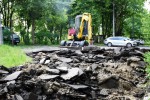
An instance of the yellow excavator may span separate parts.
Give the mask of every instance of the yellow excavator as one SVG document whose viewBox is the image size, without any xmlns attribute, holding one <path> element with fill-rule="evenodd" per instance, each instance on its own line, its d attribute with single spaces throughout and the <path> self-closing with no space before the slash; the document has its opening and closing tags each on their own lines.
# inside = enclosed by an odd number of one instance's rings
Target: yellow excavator
<svg viewBox="0 0 150 100">
<path fill-rule="evenodd" d="M 92 44 L 92 25 L 91 27 L 92 23 L 92 18 L 90 13 L 84 13 L 81 15 L 77 15 L 75 18 L 75 33 L 74 35 L 70 35 L 68 32 L 68 41 L 64 41 L 66 40 L 61 41 L 60 45 L 63 46 L 81 46 L 79 47 L 88 46 L 90 44 Z"/>
</svg>

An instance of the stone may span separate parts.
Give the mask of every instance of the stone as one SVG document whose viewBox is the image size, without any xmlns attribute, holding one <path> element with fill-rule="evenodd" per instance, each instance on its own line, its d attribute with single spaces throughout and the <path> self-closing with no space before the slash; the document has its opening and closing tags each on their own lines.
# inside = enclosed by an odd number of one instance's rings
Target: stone
<svg viewBox="0 0 150 100">
<path fill-rule="evenodd" d="M 115 54 L 120 54 L 120 53 L 122 49 L 122 47 L 117 47 L 119 48 L 115 48 L 114 51 Z"/>
<path fill-rule="evenodd" d="M 41 79 L 46 80 L 53 79 L 59 76 L 60 75 L 53 75 L 43 74 L 39 76 L 37 76 Z"/>
<path fill-rule="evenodd" d="M 108 96 L 109 94 L 108 90 L 107 89 L 103 89 L 100 91 L 100 95 L 103 96 Z"/>
<path fill-rule="evenodd" d="M 38 96 L 35 94 L 31 92 L 27 93 L 26 93 L 24 97 L 24 100 L 37 100 Z"/>
<path fill-rule="evenodd" d="M 105 75 L 99 74 L 98 76 L 102 78 L 98 78 L 99 84 L 101 87 L 109 89 L 116 88 L 120 87 L 119 86 L 119 78 L 116 76 L 112 75 L 108 76 L 110 75 Z"/>
<path fill-rule="evenodd" d="M 0 70 L 0 74 L 8 74 L 9 72 L 4 70 Z"/>
<path fill-rule="evenodd" d="M 99 55 L 95 55 L 95 58 L 98 59 L 105 59 L 106 57 L 107 56 Z"/>
<path fill-rule="evenodd" d="M 70 63 L 74 60 L 70 58 L 61 57 L 59 58 L 58 59 L 63 62 Z"/>
<path fill-rule="evenodd" d="M 98 64 L 92 64 L 92 71 L 96 70 L 97 67 L 98 69 Z"/>
<path fill-rule="evenodd" d="M 89 87 L 85 85 L 74 85 L 68 84 L 68 86 L 72 87 L 74 89 L 85 89 Z"/>
<path fill-rule="evenodd" d="M 44 69 L 49 72 L 53 74 L 59 74 L 61 72 L 57 69 L 50 69 L 49 67 L 45 67 Z"/>
<path fill-rule="evenodd" d="M 21 95 L 17 94 L 15 94 L 15 100 L 24 100 Z"/>
<path fill-rule="evenodd" d="M 1 96 L 8 92 L 8 91 L 7 87 L 3 87 L 5 88 L 1 88 L 0 91 L 0 96 Z"/>
<path fill-rule="evenodd" d="M 76 50 L 75 53 L 79 55 L 83 55 L 83 54 L 80 50 Z"/>
<path fill-rule="evenodd" d="M 39 63 L 41 64 L 45 64 L 44 63 L 46 59 L 47 58 L 42 58 Z"/>
<path fill-rule="evenodd" d="M 136 62 L 140 61 L 141 59 L 138 57 L 134 56 L 129 58 L 128 57 L 127 61 Z"/>
<path fill-rule="evenodd" d="M 56 61 L 55 64 L 57 65 L 59 65 L 63 62 L 59 61 Z"/>
<path fill-rule="evenodd" d="M 148 93 L 144 96 L 143 100 L 149 100 L 150 98 L 150 93 Z"/>
<path fill-rule="evenodd" d="M 63 62 L 57 67 L 55 67 L 59 70 L 65 72 L 67 72 L 70 67 L 71 69 L 71 66 L 65 62 Z"/>
<path fill-rule="evenodd" d="M 68 73 L 66 74 L 61 74 L 63 75 L 59 76 L 65 80 L 70 80 L 72 78 L 77 77 L 83 74 L 84 73 L 81 69 L 77 68 L 70 68 L 72 69 L 68 69 Z"/>
<path fill-rule="evenodd" d="M 61 62 L 63 63 L 59 64 L 59 67 L 64 67 L 71 68 L 71 66 L 65 62 Z"/>
<path fill-rule="evenodd" d="M 92 98 L 94 100 L 96 100 L 96 92 L 92 90 L 91 92 Z"/>
<path fill-rule="evenodd" d="M 146 91 L 142 90 L 138 89 L 140 90 L 135 91 L 134 96 L 133 94 L 134 97 L 143 98 L 145 94 L 145 92 Z"/>
<path fill-rule="evenodd" d="M 17 79 L 18 77 L 22 72 L 23 71 L 17 71 L 5 77 L 4 80 L 10 81 L 13 80 Z"/>
<path fill-rule="evenodd" d="M 12 81 L 7 82 L 7 85 L 14 84 L 17 82 L 14 80 Z"/>
<path fill-rule="evenodd" d="M 88 67 L 84 70 L 89 72 L 92 71 L 91 66 L 86 66 Z"/>
<path fill-rule="evenodd" d="M 46 60 L 44 64 L 49 64 L 50 62 L 50 60 Z"/>
<path fill-rule="evenodd" d="M 56 67 L 57 69 L 63 72 L 68 72 L 68 68 L 66 67 Z"/>
</svg>

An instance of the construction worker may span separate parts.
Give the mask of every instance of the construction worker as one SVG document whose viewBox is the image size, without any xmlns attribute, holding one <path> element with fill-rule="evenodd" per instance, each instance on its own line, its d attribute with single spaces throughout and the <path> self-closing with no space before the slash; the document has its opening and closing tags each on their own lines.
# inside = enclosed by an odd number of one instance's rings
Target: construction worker
<svg viewBox="0 0 150 100">
<path fill-rule="evenodd" d="M 69 36 L 74 36 L 76 33 L 76 31 L 74 27 L 71 27 L 68 31 Z"/>
<path fill-rule="evenodd" d="M 73 36 L 73 41 L 71 45 L 70 45 L 71 47 L 76 39 L 76 29 L 73 27 L 71 27 L 68 31 L 69 36 Z"/>
</svg>

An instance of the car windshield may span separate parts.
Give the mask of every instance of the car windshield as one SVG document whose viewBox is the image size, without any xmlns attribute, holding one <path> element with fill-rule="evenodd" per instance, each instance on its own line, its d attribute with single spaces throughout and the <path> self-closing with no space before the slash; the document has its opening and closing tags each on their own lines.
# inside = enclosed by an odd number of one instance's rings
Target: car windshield
<svg viewBox="0 0 150 100">
<path fill-rule="evenodd" d="M 123 38 L 126 40 L 132 40 L 129 38 Z"/>
<path fill-rule="evenodd" d="M 13 38 L 19 38 L 19 36 L 15 34 L 13 34 Z M 12 39 L 12 34 L 11 37 Z"/>
<path fill-rule="evenodd" d="M 15 38 L 19 38 L 19 36 L 15 34 L 12 36 Z"/>
</svg>

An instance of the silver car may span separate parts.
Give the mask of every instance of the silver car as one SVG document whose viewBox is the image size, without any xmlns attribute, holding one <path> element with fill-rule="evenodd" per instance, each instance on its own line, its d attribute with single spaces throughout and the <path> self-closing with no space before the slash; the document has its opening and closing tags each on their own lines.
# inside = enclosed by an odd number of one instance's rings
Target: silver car
<svg viewBox="0 0 150 100">
<path fill-rule="evenodd" d="M 138 39 L 137 39 L 133 41 L 137 42 L 137 45 L 144 45 L 144 40 Z"/>
<path fill-rule="evenodd" d="M 123 46 L 130 47 L 135 46 L 138 44 L 136 42 L 131 40 L 130 38 L 124 37 L 110 37 L 104 40 L 104 44 L 110 47 L 113 46 Z"/>
</svg>

